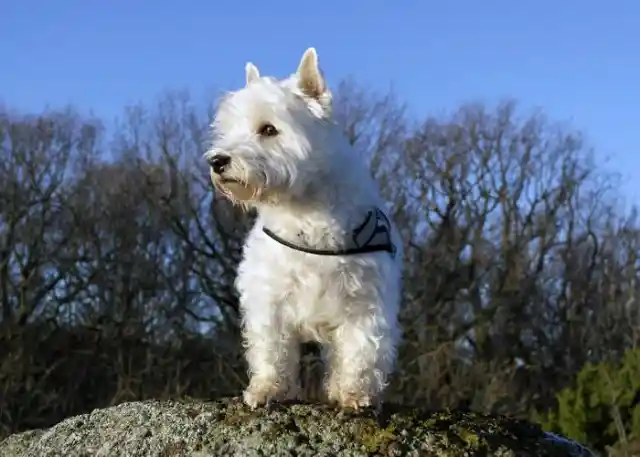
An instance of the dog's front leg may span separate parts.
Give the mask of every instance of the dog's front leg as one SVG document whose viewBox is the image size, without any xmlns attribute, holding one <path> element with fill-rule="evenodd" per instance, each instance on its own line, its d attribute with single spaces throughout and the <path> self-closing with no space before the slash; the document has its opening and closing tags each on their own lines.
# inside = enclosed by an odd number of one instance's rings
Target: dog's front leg
<svg viewBox="0 0 640 457">
<path fill-rule="evenodd" d="M 381 314 L 377 316 L 353 316 L 334 332 L 329 361 L 330 365 L 330 371 L 326 389 L 330 400 L 337 401 L 341 406 L 357 409 L 370 406 L 380 406 L 381 394 L 386 386 L 387 378 L 393 368 L 398 337 L 396 330 Z"/>
<path fill-rule="evenodd" d="M 250 382 L 244 393 L 244 402 L 252 408 L 268 403 L 273 400 L 278 401 L 297 398 L 298 390 L 297 376 L 299 357 L 299 345 L 295 336 L 281 320 L 275 311 L 276 307 L 265 305 L 259 313 L 247 313 L 245 317 L 244 338 L 246 349 L 246 358 L 249 366 Z"/>
</svg>

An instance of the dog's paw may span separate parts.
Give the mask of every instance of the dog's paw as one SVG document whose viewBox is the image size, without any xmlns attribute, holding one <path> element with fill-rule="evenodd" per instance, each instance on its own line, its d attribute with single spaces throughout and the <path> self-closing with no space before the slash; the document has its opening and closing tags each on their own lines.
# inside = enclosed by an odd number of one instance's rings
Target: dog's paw
<svg viewBox="0 0 640 457">
<path fill-rule="evenodd" d="M 257 408 L 258 406 L 267 405 L 272 401 L 277 400 L 282 396 L 282 390 L 278 384 L 274 382 L 262 381 L 252 381 L 249 386 L 244 392 L 243 397 L 244 403 L 253 409 Z"/>
<path fill-rule="evenodd" d="M 343 408 L 349 408 L 357 410 L 370 407 L 372 404 L 372 400 L 370 396 L 366 394 L 353 392 L 340 392 L 338 395 L 338 401 L 339 405 Z"/>
</svg>

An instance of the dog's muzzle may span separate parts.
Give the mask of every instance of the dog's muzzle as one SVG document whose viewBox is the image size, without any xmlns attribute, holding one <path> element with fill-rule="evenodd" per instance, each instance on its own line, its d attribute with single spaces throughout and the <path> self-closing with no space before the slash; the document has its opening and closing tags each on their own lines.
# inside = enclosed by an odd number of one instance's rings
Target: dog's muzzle
<svg viewBox="0 0 640 457">
<path fill-rule="evenodd" d="M 210 176 L 213 184 L 218 189 L 228 198 L 233 201 L 246 201 L 254 199 L 256 195 L 257 189 L 248 183 L 234 177 L 233 178 L 232 161 L 231 157 L 225 154 L 220 153 L 211 156 L 207 160 L 210 167 Z"/>
<path fill-rule="evenodd" d="M 228 176 L 224 176 L 227 171 L 231 168 L 231 157 L 225 154 L 216 154 L 208 159 L 208 163 L 212 171 L 212 178 L 214 182 L 222 185 L 229 184 L 238 184 L 241 182 L 234 178 Z"/>
</svg>

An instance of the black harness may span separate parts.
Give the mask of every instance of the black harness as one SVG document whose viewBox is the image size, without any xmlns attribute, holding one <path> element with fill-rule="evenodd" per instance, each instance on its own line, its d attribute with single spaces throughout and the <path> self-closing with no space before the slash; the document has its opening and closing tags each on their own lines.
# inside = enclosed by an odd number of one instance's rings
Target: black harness
<svg viewBox="0 0 640 457">
<path fill-rule="evenodd" d="M 325 249 L 316 249 L 299 246 L 280 237 L 267 228 L 263 226 L 263 232 L 277 242 L 285 246 L 298 251 L 311 254 L 329 256 L 336 256 L 360 254 L 381 251 L 389 252 L 393 258 L 396 253 L 396 248 L 391 239 L 391 225 L 386 215 L 380 209 L 376 208 L 368 212 L 366 217 L 362 224 L 352 231 L 352 237 L 353 247 L 335 250 Z"/>
</svg>

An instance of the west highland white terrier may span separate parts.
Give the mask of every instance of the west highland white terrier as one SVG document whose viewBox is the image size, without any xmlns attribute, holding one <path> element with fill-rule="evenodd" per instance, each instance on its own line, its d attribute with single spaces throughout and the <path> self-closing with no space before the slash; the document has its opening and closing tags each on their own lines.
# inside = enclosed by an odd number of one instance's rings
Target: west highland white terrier
<svg viewBox="0 0 640 457">
<path fill-rule="evenodd" d="M 364 161 L 352 148 L 341 129 L 332 119 L 332 95 L 320 69 L 315 48 L 308 48 L 304 54 L 295 73 L 283 80 L 262 76 L 252 63 L 245 64 L 246 86 L 222 97 L 213 124 L 213 145 L 205 154 L 214 186 L 233 202 L 257 210 L 257 219 L 246 240 L 236 282 L 243 320 L 243 335 L 251 381 L 244 393 L 244 402 L 254 408 L 265 403 L 299 398 L 300 389 L 298 376 L 300 343 L 312 340 L 321 344 L 328 369 L 325 388 L 329 400 L 351 408 L 378 406 L 395 363 L 398 342 L 401 336 L 398 319 L 401 290 L 402 243 L 395 227 L 385 213 L 383 199 Z"/>
</svg>

